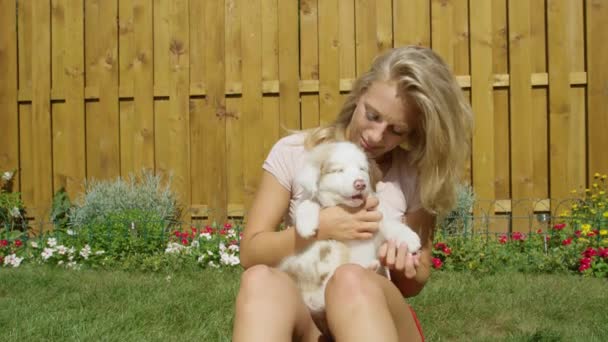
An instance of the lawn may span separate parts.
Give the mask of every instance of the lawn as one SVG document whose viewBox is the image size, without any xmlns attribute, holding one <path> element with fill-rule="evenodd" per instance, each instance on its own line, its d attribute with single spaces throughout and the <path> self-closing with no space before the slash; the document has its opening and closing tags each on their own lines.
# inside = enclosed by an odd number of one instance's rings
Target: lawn
<svg viewBox="0 0 608 342">
<path fill-rule="evenodd" d="M 26 265 L 16 269 L 0 269 L 0 340 L 17 341 L 50 340 L 54 341 L 95 340 L 128 341 L 230 341 L 234 298 L 237 289 L 240 270 L 215 270 L 187 271 L 170 274 L 150 273 L 128 273 L 116 271 L 72 271 L 40 266 Z M 529 275 L 518 273 L 505 273 L 481 276 L 467 273 L 436 272 L 422 294 L 409 301 L 417 311 L 428 341 L 608 341 L 608 282 L 604 279 L 591 279 L 570 275 Z"/>
</svg>

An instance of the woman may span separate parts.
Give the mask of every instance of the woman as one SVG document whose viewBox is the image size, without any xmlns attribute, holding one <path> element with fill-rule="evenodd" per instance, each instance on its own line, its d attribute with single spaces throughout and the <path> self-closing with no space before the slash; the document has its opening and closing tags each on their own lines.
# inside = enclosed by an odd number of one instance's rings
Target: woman
<svg viewBox="0 0 608 342">
<path fill-rule="evenodd" d="M 390 50 L 375 59 L 370 69 L 357 80 L 338 117 L 332 125 L 284 137 L 274 146 L 263 166 L 264 170 L 259 188 L 250 209 L 241 245 L 241 262 L 244 268 L 237 300 L 233 336 L 233 341 L 316 341 L 323 335 L 318 326 L 337 341 L 421 341 L 423 337 L 415 315 L 403 299 L 420 293 L 430 274 L 433 232 L 436 216 L 451 209 L 455 202 L 455 189 L 468 156 L 473 114 L 455 79 L 444 62 L 431 49 L 410 46 Z M 350 264 L 339 267 L 327 284 L 325 320 L 312 316 L 301 299 L 295 284 L 286 274 L 274 268 L 282 259 L 305 248 L 314 240 L 325 239 L 345 240 L 370 238 L 377 230 L 381 216 L 376 209 L 379 199 L 370 197 L 361 208 L 332 207 L 321 210 L 318 232 L 314 238 L 304 240 L 298 236 L 292 224 L 294 205 L 302 191 L 292 183 L 305 150 L 323 141 L 348 140 L 359 145 L 379 166 L 382 181 L 377 185 L 377 197 L 419 234 L 424 247 L 416 254 L 408 253 L 406 245 L 396 246 L 391 240 L 381 247 L 379 253 L 380 260 L 389 271 L 390 277 L 384 277 L 356 265 Z M 287 229 L 276 230 L 285 217 Z"/>
</svg>

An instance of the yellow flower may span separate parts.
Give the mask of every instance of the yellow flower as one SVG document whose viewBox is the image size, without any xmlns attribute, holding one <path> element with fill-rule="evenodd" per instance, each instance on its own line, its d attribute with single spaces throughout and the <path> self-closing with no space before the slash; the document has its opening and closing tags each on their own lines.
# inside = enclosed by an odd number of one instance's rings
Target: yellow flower
<svg viewBox="0 0 608 342">
<path fill-rule="evenodd" d="M 605 247 L 607 247 L 608 245 L 608 239 L 604 239 L 600 241 L 600 244 Z"/>
<path fill-rule="evenodd" d="M 604 195 L 605 193 L 605 191 L 601 190 L 600 192 L 599 190 L 599 195 Z"/>
<path fill-rule="evenodd" d="M 599 178 L 600 176 L 600 174 L 596 172 L 594 175 L 594 178 Z"/>
<path fill-rule="evenodd" d="M 608 235 L 608 230 L 606 229 L 602 229 L 599 231 L 599 235 L 602 236 Z"/>
<path fill-rule="evenodd" d="M 607 175 L 605 174 L 600 177 L 604 180 L 607 178 Z"/>
<path fill-rule="evenodd" d="M 591 190 L 587 188 L 586 190 L 585 188 L 585 192 L 587 192 L 587 193 L 591 191 Z"/>
<path fill-rule="evenodd" d="M 593 188 L 597 188 L 598 186 L 598 184 L 597 183 L 593 183 L 592 187 L 593 185 Z"/>
<path fill-rule="evenodd" d="M 572 207 L 573 210 L 575 210 L 579 207 L 578 206 L 577 204 L 573 204 Z"/>
<path fill-rule="evenodd" d="M 588 239 L 584 238 L 580 238 L 576 241 L 583 243 L 588 243 L 589 241 Z"/>
<path fill-rule="evenodd" d="M 575 194 L 578 192 L 576 191 L 578 190 L 574 189 L 570 191 L 571 194 Z"/>
<path fill-rule="evenodd" d="M 584 224 L 581 226 L 581 230 L 582 234 L 586 235 L 587 234 L 590 232 L 591 232 L 591 225 L 589 224 Z"/>
<path fill-rule="evenodd" d="M 596 210 L 592 209 L 590 211 L 591 214 L 595 215 L 596 214 Z"/>
<path fill-rule="evenodd" d="M 570 213 L 569 210 L 566 210 L 562 211 L 559 215 L 559 217 L 565 217 L 569 216 Z"/>
<path fill-rule="evenodd" d="M 603 213 L 603 217 L 606 218 L 608 218 L 608 211 L 607 211 Z"/>
</svg>

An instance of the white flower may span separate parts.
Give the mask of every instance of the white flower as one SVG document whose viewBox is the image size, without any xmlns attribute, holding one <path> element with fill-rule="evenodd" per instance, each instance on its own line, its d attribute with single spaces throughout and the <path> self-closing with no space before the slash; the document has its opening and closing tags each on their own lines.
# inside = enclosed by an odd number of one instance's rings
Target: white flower
<svg viewBox="0 0 608 342">
<path fill-rule="evenodd" d="M 73 255 L 75 252 L 75 248 L 73 246 L 68 250 L 68 254 L 70 255 Z"/>
<path fill-rule="evenodd" d="M 9 181 L 11 180 L 13 176 L 13 172 L 11 171 L 7 171 L 3 173 L 2 178 L 3 180 L 8 182 Z"/>
<path fill-rule="evenodd" d="M 53 255 L 54 249 L 50 248 L 44 248 L 43 252 L 41 253 L 41 257 L 42 257 L 44 261 L 46 261 Z"/>
<path fill-rule="evenodd" d="M 171 275 L 168 275 L 165 279 L 167 280 L 165 281 L 170 281 L 172 279 Z"/>
<path fill-rule="evenodd" d="M 72 261 L 70 263 L 69 261 L 66 265 L 67 268 L 78 269 L 79 269 L 79 265 L 76 262 Z"/>
<path fill-rule="evenodd" d="M 57 265 L 61 265 L 65 262 L 63 260 L 59 260 L 57 264 Z"/>
<path fill-rule="evenodd" d="M 230 251 L 237 252 L 240 250 L 239 246 L 235 244 L 236 245 L 230 245 L 228 248 Z"/>
<path fill-rule="evenodd" d="M 234 229 L 230 229 L 228 232 L 228 238 L 235 238 L 236 236 L 236 231 Z"/>
<path fill-rule="evenodd" d="M 10 215 L 15 218 L 17 218 L 21 216 L 21 215 L 20 211 L 18 207 L 13 207 L 10 211 Z"/>
<path fill-rule="evenodd" d="M 182 245 L 178 243 L 172 242 L 170 242 L 165 250 L 165 253 L 170 254 L 180 253 L 181 251 L 185 249 L 185 246 Z"/>
<path fill-rule="evenodd" d="M 65 232 L 69 235 L 72 236 L 76 235 L 75 231 L 70 229 L 69 229 Z"/>
<path fill-rule="evenodd" d="M 91 248 L 87 243 L 83 249 L 82 248 L 79 254 L 86 260 L 89 256 L 91 252 Z"/>
<path fill-rule="evenodd" d="M 215 264 L 213 261 L 209 261 L 208 264 L 210 266 L 215 268 L 219 268 L 219 265 Z"/>
<path fill-rule="evenodd" d="M 214 254 L 212 251 L 208 250 L 207 253 L 208 255 L 213 256 Z"/>
<path fill-rule="evenodd" d="M 222 252 L 226 250 L 226 247 L 224 243 L 220 242 L 219 245 L 220 252 Z"/>
<path fill-rule="evenodd" d="M 57 244 L 56 238 L 48 238 L 47 243 L 48 246 L 51 247 L 55 247 Z"/>
<path fill-rule="evenodd" d="M 102 255 L 106 252 L 103 250 L 99 250 L 94 253 L 96 255 Z"/>
<path fill-rule="evenodd" d="M 23 258 L 22 257 L 18 257 L 14 254 L 13 254 L 6 256 L 6 258 L 4 260 L 4 266 L 11 266 L 15 268 L 18 267 L 23 260 Z"/>
<path fill-rule="evenodd" d="M 230 266 L 238 265 L 240 262 L 239 258 L 235 255 L 227 253 L 221 253 L 220 262 L 221 263 L 224 265 L 232 265 Z"/>
<path fill-rule="evenodd" d="M 210 236 L 212 235 L 206 232 L 204 233 L 202 233 L 199 235 L 207 240 L 209 240 L 213 237 Z"/>
<path fill-rule="evenodd" d="M 205 259 L 206 256 L 205 255 L 201 255 L 197 260 L 198 263 L 202 263 Z"/>
<path fill-rule="evenodd" d="M 201 245 L 200 244 L 198 240 L 194 240 L 191 244 L 191 247 L 196 248 L 197 248 Z"/>
<path fill-rule="evenodd" d="M 33 241 L 30 241 L 30 246 L 33 248 L 38 248 L 38 246 L 37 242 Z"/>
<path fill-rule="evenodd" d="M 59 246 L 57 246 L 56 249 L 57 253 L 61 255 L 65 255 L 66 254 L 68 250 L 65 246 L 61 245 Z"/>
</svg>

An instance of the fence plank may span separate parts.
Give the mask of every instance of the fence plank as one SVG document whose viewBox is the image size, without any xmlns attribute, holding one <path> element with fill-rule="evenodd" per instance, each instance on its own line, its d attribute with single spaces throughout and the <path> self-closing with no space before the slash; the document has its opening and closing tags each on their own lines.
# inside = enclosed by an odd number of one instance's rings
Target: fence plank
<svg viewBox="0 0 608 342">
<path fill-rule="evenodd" d="M 453 19 L 454 5 L 453 1 L 431 0 L 431 45 L 434 51 L 438 53 L 453 70 L 454 67 L 454 52 L 452 40 Z"/>
<path fill-rule="evenodd" d="M 570 133 L 570 126 L 575 122 L 572 115 L 569 92 L 568 67 L 565 34 L 565 5 L 563 1 L 556 0 L 547 2 L 548 34 L 548 50 L 551 57 L 549 64 L 549 76 L 550 146 L 550 154 L 551 162 L 550 173 L 551 195 L 557 198 L 565 198 L 568 194 L 570 189 L 574 188 L 576 182 L 568 164 L 576 162 L 570 158 L 568 151 L 570 144 L 575 144 Z M 574 165 L 579 168 L 583 165 Z"/>
<path fill-rule="evenodd" d="M 512 198 L 517 201 L 533 197 L 533 156 L 530 148 L 533 142 L 533 134 L 529 119 L 531 115 L 531 75 L 530 14 L 530 5 L 527 0 L 509 1 L 508 8 L 510 47 L 510 78 L 511 94 L 510 98 L 511 120 L 511 152 Z M 512 213 L 515 218 L 526 217 L 528 212 L 524 205 L 517 205 Z M 516 226 L 514 230 L 522 230 Z"/>
<path fill-rule="evenodd" d="M 475 172 L 473 176 L 473 185 L 477 197 L 484 199 L 495 199 L 495 158 L 494 133 L 495 129 L 493 101 L 492 44 L 492 4 L 485 0 L 471 0 L 471 7 L 476 8 L 476 15 L 471 17 L 471 65 L 472 107 L 475 117 L 475 131 L 473 137 L 473 168 Z"/>
<path fill-rule="evenodd" d="M 431 30 L 430 13 L 431 7 L 428 0 L 393 0 L 393 18 L 394 46 L 415 45 L 419 45 L 429 47 L 431 46 Z"/>
<path fill-rule="evenodd" d="M 377 39 L 377 17 L 376 4 L 374 1 L 366 0 L 355 0 L 355 14 L 356 64 L 356 71 L 358 76 L 367 71 L 373 59 L 378 54 Z"/>
<path fill-rule="evenodd" d="M 17 37 L 16 2 L 11 0 L 0 0 L 0 74 L 3 80 L 0 84 L 0 127 L 3 127 L 0 136 L 0 172 L 11 171 L 19 171 L 19 129 L 17 97 L 18 91 L 18 74 Z M 14 182 L 14 190 L 19 190 L 19 184 Z M 19 173 L 15 172 L 16 180 L 19 180 Z"/>
<path fill-rule="evenodd" d="M 300 34 L 300 78 L 306 80 L 319 80 L 319 51 L 318 4 L 317 0 L 302 0 L 299 2 Z M 320 121 L 319 112 L 319 96 L 316 94 L 300 94 L 302 129 L 317 127 Z"/>
<path fill-rule="evenodd" d="M 22 199 L 27 207 L 33 206 L 34 200 L 33 171 L 34 147 L 32 143 L 32 122 L 31 118 L 32 108 L 31 103 L 22 103 L 18 106 L 19 124 L 19 183 L 17 187 L 20 190 Z M 19 9 L 17 14 L 18 28 L 18 83 L 20 90 L 24 88 L 31 88 L 32 84 L 32 50 L 33 46 L 32 41 L 33 36 L 32 31 L 32 0 L 19 0 L 17 4 Z M 33 216 L 31 211 L 28 215 Z"/>
<path fill-rule="evenodd" d="M 51 111 L 50 104 L 51 69 L 50 61 L 51 47 L 51 37 L 48 29 L 51 23 L 50 5 L 42 1 L 34 1 L 32 9 L 32 110 L 31 120 L 33 155 L 34 159 L 32 163 L 33 173 L 33 207 L 36 217 L 41 218 L 48 217 L 53 190 L 52 185 Z"/>
<path fill-rule="evenodd" d="M 244 184 L 249 194 L 257 187 L 257 182 L 261 175 L 261 168 L 265 155 L 263 145 L 259 143 L 259 133 L 263 128 L 262 78 L 262 10 L 261 3 L 253 1 L 245 4 L 241 24 L 248 29 L 241 32 L 243 53 L 243 124 L 246 128 L 243 143 L 244 161 Z M 252 197 L 249 197 L 246 206 L 250 205 Z"/>
<path fill-rule="evenodd" d="M 392 0 L 376 0 L 376 12 L 377 16 L 376 23 L 376 40 L 377 54 L 387 50 L 393 47 L 393 29 L 392 6 Z"/>
<path fill-rule="evenodd" d="M 338 18 L 339 24 L 339 48 L 340 60 L 339 64 L 340 70 L 340 79 L 355 79 L 356 75 L 356 71 L 355 28 L 355 7 L 354 0 L 339 0 L 339 12 L 340 14 Z M 343 104 L 347 94 L 341 93 L 339 102 Z"/>
<path fill-rule="evenodd" d="M 319 2 L 319 32 L 323 32 L 319 36 L 319 81 L 320 115 L 320 120 L 322 124 L 327 124 L 333 121 L 337 115 L 340 109 L 340 69 L 339 64 L 340 60 L 339 35 L 339 22 L 334 19 L 338 16 L 339 4 L 337 0 Z"/>
<path fill-rule="evenodd" d="M 87 177 L 96 178 L 108 178 L 118 176 L 120 172 L 119 127 L 118 82 L 118 65 L 117 16 L 117 3 L 111 1 L 85 2 L 85 40 L 96 42 L 96 44 L 86 44 L 86 53 L 87 63 L 86 78 L 87 86 L 91 85 L 99 87 L 99 101 L 87 103 L 86 132 Z"/>
<path fill-rule="evenodd" d="M 296 1 L 278 1 L 279 55 L 279 76 L 280 100 L 280 124 L 282 129 L 297 129 L 301 128 L 299 97 L 299 84 L 298 69 L 299 63 L 298 40 L 293 38 L 298 36 L 298 10 Z M 282 136 L 287 132 L 281 131 Z"/>
<path fill-rule="evenodd" d="M 52 125 L 53 133 L 53 147 L 54 187 L 56 191 L 63 186 L 71 198 L 76 198 L 84 189 L 84 182 L 86 175 L 85 140 L 84 74 L 84 48 L 83 1 L 62 1 L 56 1 L 53 10 L 54 23 L 53 30 L 53 61 L 57 63 L 53 79 L 54 86 L 63 88 L 65 96 L 65 103 L 57 103 L 53 105 Z M 57 60 L 56 55 L 61 55 L 61 59 Z"/>
<path fill-rule="evenodd" d="M 596 172 L 608 173 L 608 134 L 605 133 L 608 126 L 608 115 L 605 114 L 608 107 L 608 64 L 608 47 L 605 43 L 605 37 L 608 30 L 608 3 L 602 0 L 587 0 L 586 5 L 586 31 L 587 39 L 586 50 L 588 82 L 587 93 L 587 105 L 588 111 L 587 128 L 588 132 L 589 178 Z"/>
</svg>

